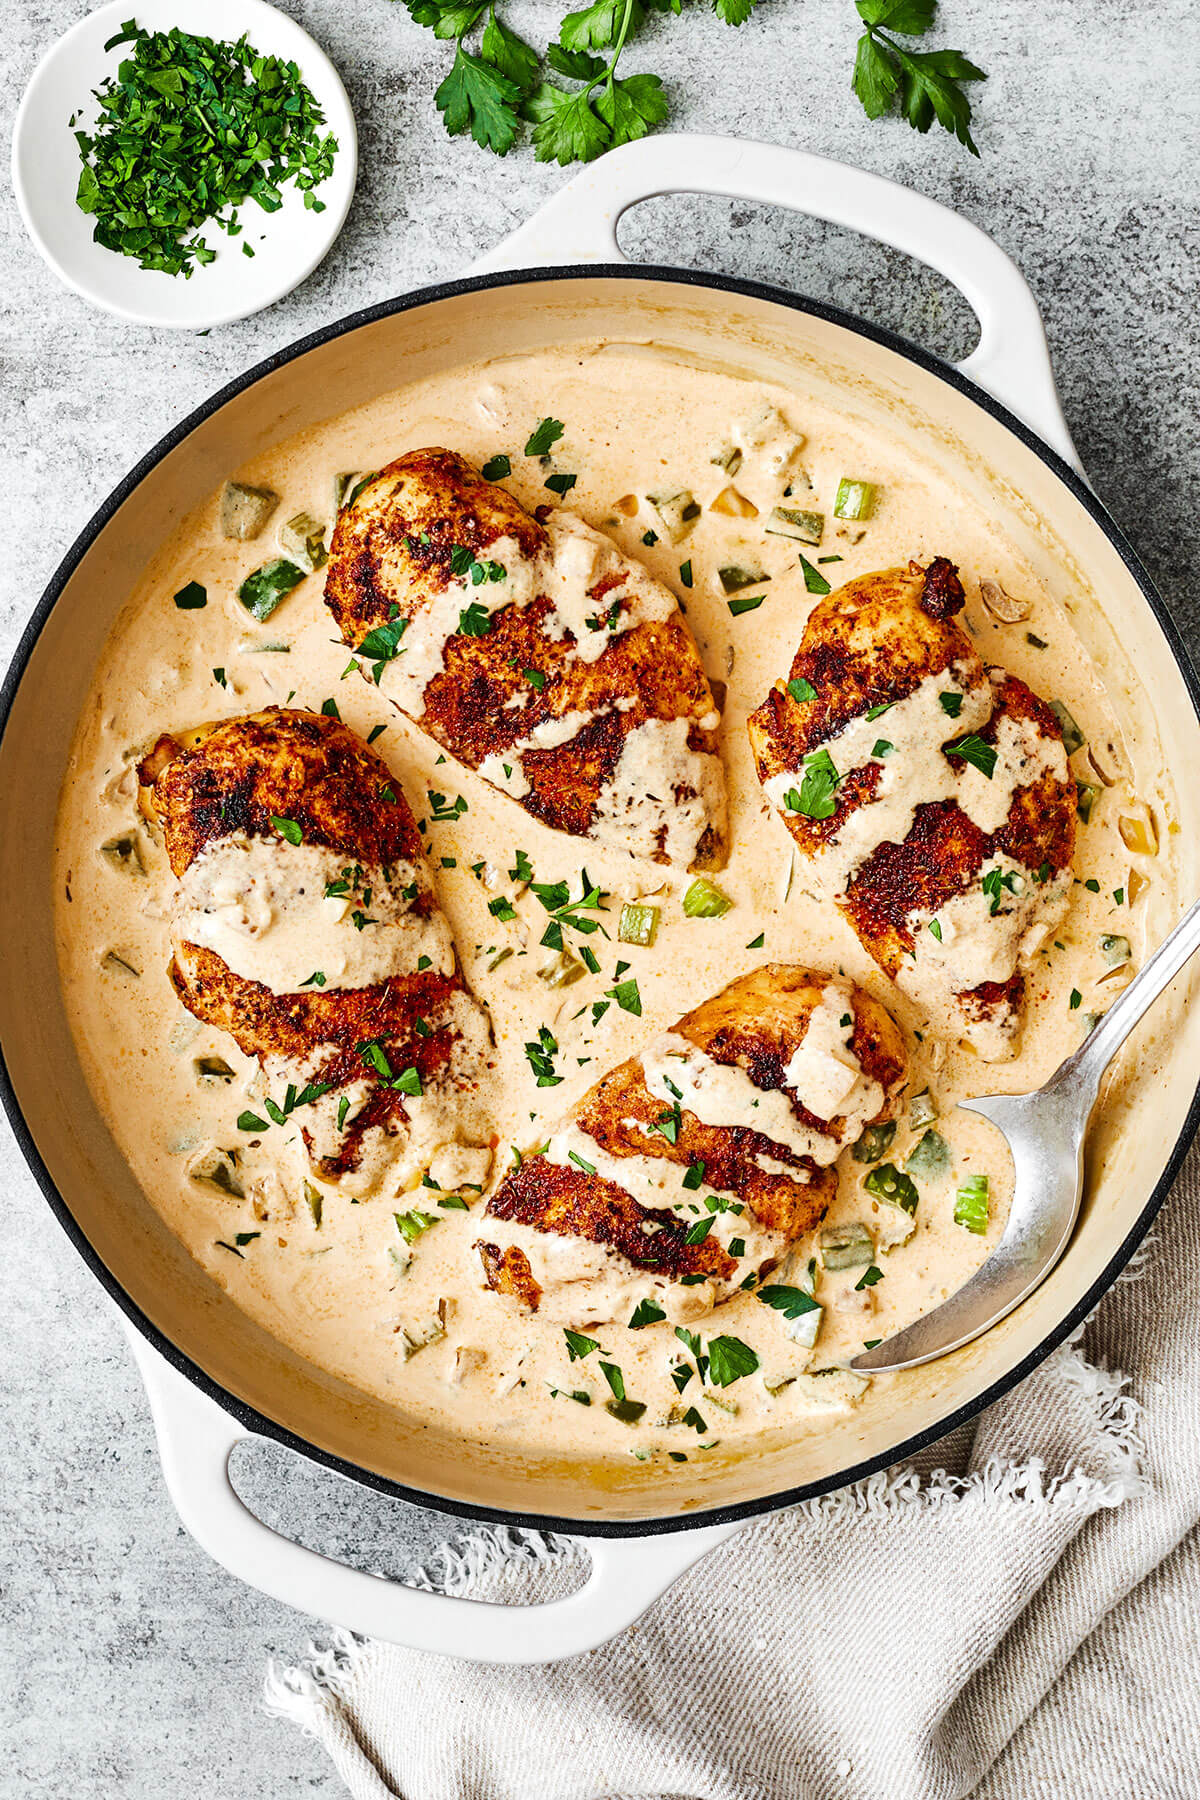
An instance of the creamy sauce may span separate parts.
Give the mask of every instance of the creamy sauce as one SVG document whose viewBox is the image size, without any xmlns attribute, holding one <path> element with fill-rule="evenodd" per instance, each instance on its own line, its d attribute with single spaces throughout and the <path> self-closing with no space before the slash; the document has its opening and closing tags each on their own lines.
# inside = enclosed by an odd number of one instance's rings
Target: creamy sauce
<svg viewBox="0 0 1200 1800">
<path fill-rule="evenodd" d="M 188 942 L 216 952 L 235 973 L 264 985 L 277 994 L 300 992 L 319 972 L 321 988 L 359 988 L 415 971 L 422 956 L 441 973 L 453 971 L 453 947 L 447 922 L 438 912 L 425 919 L 411 909 L 417 890 L 429 891 L 427 873 L 407 865 L 359 868 L 352 888 L 344 856 L 325 847 L 248 837 L 241 833 L 211 842 L 184 873 L 172 912 L 171 935 L 177 950 Z M 330 885 L 346 891 L 329 895 Z"/>
<path fill-rule="evenodd" d="M 377 687 L 350 675 L 314 576 L 259 627 L 236 601 L 239 581 L 277 552 L 273 523 L 254 544 L 221 539 L 217 498 L 181 525 L 132 596 L 100 664 L 72 754 L 59 827 L 58 932 L 66 1003 L 93 1091 L 149 1197 L 202 1265 L 250 1313 L 304 1356 L 413 1416 L 544 1452 L 654 1461 L 780 1430 L 809 1431 L 856 1400 L 864 1382 L 840 1366 L 960 1286 L 995 1241 L 1007 1209 L 1008 1159 L 990 1126 L 955 1103 L 971 1093 L 1036 1086 L 1076 1044 L 1142 955 L 1148 896 L 1130 904 L 1132 870 L 1164 895 L 1170 856 L 1130 856 L 1116 830 L 1131 803 L 1120 726 L 1068 621 L 1069 588 L 1049 592 L 970 495 L 825 398 L 691 368 L 681 356 L 608 344 L 522 358 L 427 380 L 313 431 L 228 475 L 281 493 L 280 519 L 303 509 L 328 519 L 337 471 L 376 468 L 406 448 L 448 443 L 479 464 L 502 450 L 512 457 L 511 487 L 529 507 L 547 502 L 544 467 L 519 452 L 539 418 L 565 421 L 553 464 L 579 477 L 568 498 L 593 530 L 556 515 L 551 536 L 565 624 L 580 577 L 615 545 L 650 571 L 636 606 L 683 602 L 710 679 L 724 684 L 722 753 L 730 795 L 731 863 L 714 878 L 734 904 L 719 920 L 683 916 L 687 875 L 546 830 L 397 715 L 439 665 L 442 639 L 412 635 Z M 980 656 L 1068 704 L 1110 780 L 1080 836 L 1074 881 L 1037 949 L 1023 895 L 1004 888 L 1005 932 L 1032 957 L 1030 1015 L 1017 1058 L 986 1068 L 877 971 L 833 906 L 801 886 L 799 860 L 753 773 L 744 720 L 788 666 L 810 607 L 798 547 L 834 581 L 941 553 L 960 564 Z M 690 1355 L 667 1322 L 596 1329 L 602 1352 L 646 1411 L 632 1424 L 612 1415 L 596 1352 L 572 1360 L 562 1326 L 602 1297 L 610 1318 L 629 1317 L 649 1289 L 603 1249 L 527 1231 L 551 1310 L 531 1318 L 480 1287 L 482 1191 L 509 1165 L 511 1144 L 567 1156 L 576 1140 L 555 1126 L 603 1071 L 641 1054 L 648 1079 L 685 1084 L 701 1115 L 731 1115 L 828 1164 L 839 1147 L 693 1055 L 671 1057 L 671 1028 L 684 1012 L 752 968 L 775 959 L 847 975 L 885 1002 L 905 1027 L 913 1059 L 910 1095 L 929 1089 L 947 1154 L 942 1172 L 919 1175 L 915 1218 L 863 1186 L 870 1167 L 845 1153 L 826 1229 L 866 1226 L 880 1278 L 863 1285 L 864 1265 L 815 1271 L 819 1334 L 742 1293 L 689 1328 L 752 1345 L 761 1367 L 718 1391 L 679 1390 L 671 1372 Z M 475 1095 L 414 1098 L 412 1144 L 399 1165 L 383 1157 L 353 1184 L 314 1181 L 299 1129 L 337 1141 L 331 1095 L 253 1138 L 235 1123 L 281 1080 L 182 1009 L 165 975 L 175 939 L 205 942 L 285 989 L 317 967 L 354 986 L 388 953 L 312 899 L 324 865 L 233 844 L 192 877 L 178 902 L 162 848 L 137 823 L 133 762 L 160 733 L 289 701 L 317 711 L 328 698 L 387 761 L 424 825 L 431 875 L 470 983 L 495 1024 L 494 1074 Z M 787 1076 L 852 1141 L 876 1098 L 844 1056 L 836 1020 L 818 1019 Z M 556 953 L 540 944 L 549 915 L 526 881 L 580 883 L 581 862 L 606 897 L 602 934 L 564 933 L 573 957 L 588 948 L 600 969 L 559 991 L 538 977 Z M 830 747 L 837 767 L 870 756 L 877 735 L 947 766 L 932 742 L 971 729 L 972 693 L 950 731 L 933 687 Z M 607 804 L 614 834 L 636 830 L 668 751 L 648 732 L 633 735 Z M 439 924 L 418 927 L 401 902 L 407 872 L 396 870 L 385 930 L 402 956 L 450 954 Z M 991 1179 L 988 1234 L 979 1237 L 953 1223 L 956 1187 L 983 1172 Z M 950 982 L 985 926 L 966 906 L 944 927 L 938 971 Z M 822 544 L 803 547 L 765 528 L 777 504 L 825 511 Z M 877 483 L 877 508 L 866 525 L 835 520 L 831 503 L 843 475 Z M 688 489 L 705 510 L 675 543 L 644 497 Z M 620 904 L 637 898 L 661 910 L 653 949 L 617 943 Z M 763 573 L 761 609 L 732 615 L 717 570 L 734 564 Z M 1026 765 L 1014 739 L 994 796 L 957 774 L 954 791 L 982 816 Z M 1020 624 L 997 625 L 979 601 L 985 578 L 1029 605 Z M 906 1106 L 885 1158 L 902 1168 L 929 1125 L 910 1125 Z M 657 1182 L 652 1156 L 622 1160 L 622 1176 L 649 1205 Z M 819 1240 L 791 1251 L 773 1280 L 806 1286 Z M 509 577 L 453 595 L 492 608 L 515 599 Z M 857 852 L 849 841 L 830 853 L 825 892 L 836 891 Z M 1133 963 L 1110 966 L 1097 948 L 1102 934 L 1129 937 Z M 177 611 L 171 597 L 190 579 L 209 590 L 204 611 Z M 711 510 L 730 485 L 757 508 L 757 518 Z M 641 1014 L 622 1008 L 612 991 L 636 977 Z M 553 1073 L 541 1087 L 525 1046 L 540 1043 Z M 900 819 L 909 805 L 898 786 L 875 803 Z M 1070 759 L 1076 777 L 1095 781 L 1082 749 Z M 735 472 L 713 460 L 731 445 L 741 453 Z M 720 1212 L 713 1228 L 728 1243 L 735 1220 Z"/>
</svg>

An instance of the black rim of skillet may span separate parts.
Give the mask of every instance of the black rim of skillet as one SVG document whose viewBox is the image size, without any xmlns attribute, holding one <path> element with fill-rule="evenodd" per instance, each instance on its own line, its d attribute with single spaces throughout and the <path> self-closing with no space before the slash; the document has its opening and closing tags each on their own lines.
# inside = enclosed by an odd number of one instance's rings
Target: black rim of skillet
<svg viewBox="0 0 1200 1800">
<path fill-rule="evenodd" d="M 709 1510 L 642 1519 L 570 1518 L 460 1502 L 404 1485 L 315 1446 L 230 1393 L 187 1356 L 146 1317 L 101 1260 L 61 1196 L 24 1120 L 0 1045 L 0 1098 L 19 1146 L 53 1213 L 96 1279 L 151 1345 L 176 1369 L 253 1434 L 274 1441 L 306 1459 L 390 1497 L 458 1517 L 591 1537 L 643 1537 L 750 1519 L 840 1489 L 916 1454 L 1012 1390 L 1065 1340 L 1110 1287 L 1139 1244 L 1163 1202 L 1200 1122 L 1200 1084 L 1192 1100 L 1184 1125 L 1147 1204 L 1094 1283 L 1070 1311 L 1020 1363 L 934 1425 L 826 1479 Z M 1200 721 L 1200 682 L 1175 623 L 1129 542 L 1075 471 L 1013 413 L 953 367 L 887 329 L 872 325 L 842 310 L 762 283 L 656 265 L 597 264 L 518 270 L 436 284 L 350 314 L 266 358 L 202 403 L 153 447 L 103 502 L 60 563 L 23 633 L 0 690 L 0 740 L 6 730 L 15 696 L 42 627 L 84 554 L 142 479 L 217 409 L 267 375 L 340 336 L 395 315 L 446 299 L 494 288 L 554 281 L 641 282 L 716 290 L 772 304 L 831 323 L 890 350 L 956 390 L 1004 425 L 1059 478 L 1112 544 L 1145 597 L 1172 652 Z"/>
</svg>

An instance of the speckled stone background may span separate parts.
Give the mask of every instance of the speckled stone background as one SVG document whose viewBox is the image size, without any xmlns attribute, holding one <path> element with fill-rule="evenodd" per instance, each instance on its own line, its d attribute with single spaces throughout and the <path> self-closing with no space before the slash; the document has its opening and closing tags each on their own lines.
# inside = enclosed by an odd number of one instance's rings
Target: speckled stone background
<svg viewBox="0 0 1200 1800">
<path fill-rule="evenodd" d="M 1200 104 L 1200 10 L 1192 0 L 942 1 L 943 33 L 990 72 L 978 99 L 978 162 L 939 132 L 922 141 L 894 121 L 870 126 L 847 90 L 856 29 L 851 0 L 764 0 L 757 17 L 735 34 L 699 5 L 651 26 L 629 62 L 664 76 L 680 128 L 739 133 L 814 149 L 901 179 L 957 208 L 991 232 L 1027 272 L 1044 312 L 1069 425 L 1097 489 L 1133 540 L 1193 644 L 1200 638 Z M 235 1584 L 184 1535 L 163 1489 L 145 1400 L 115 1317 L 6 1143 L 2 1168 L 4 1360 L 0 1795 L 55 1797 L 198 1795 L 229 1800 L 343 1792 L 314 1745 L 257 1710 L 265 1656 L 296 1654 L 316 1624 Z M 232 375 L 300 335 L 357 307 L 454 274 L 528 215 L 566 176 L 518 148 L 503 163 L 444 135 L 430 98 L 449 55 L 389 0 L 283 0 L 338 63 L 359 119 L 360 189 L 340 241 L 306 285 L 264 315 L 200 338 L 158 334 L 96 314 L 58 285 L 27 242 L 7 189 L 0 214 L 0 375 L 6 457 L 0 648 L 6 659 L 38 594 L 77 532 L 122 473 L 173 423 Z M 833 300 L 947 355 L 962 356 L 973 341 L 971 313 L 943 281 L 908 260 L 851 236 L 753 206 L 685 198 L 645 205 L 622 228 L 629 255 L 744 274 Z M 418 1565 L 452 1522 L 374 1497 L 264 1447 L 239 1462 L 241 1491 L 268 1521 L 342 1558 L 399 1573 Z M 40 52 L 85 9 L 73 0 L 0 0 L 0 78 L 6 139 L 15 102 Z M 513 0 L 512 22 L 544 43 L 559 17 L 547 0 Z"/>
</svg>

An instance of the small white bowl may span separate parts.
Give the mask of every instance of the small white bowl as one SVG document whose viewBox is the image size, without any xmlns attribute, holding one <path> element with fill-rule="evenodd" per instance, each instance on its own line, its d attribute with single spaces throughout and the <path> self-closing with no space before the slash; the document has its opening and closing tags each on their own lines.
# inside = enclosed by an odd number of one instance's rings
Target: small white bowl
<svg viewBox="0 0 1200 1800">
<path fill-rule="evenodd" d="M 39 252 L 62 281 L 92 303 L 131 320 L 153 326 L 200 330 L 244 318 L 274 303 L 306 278 L 323 258 L 340 232 L 353 195 L 357 169 L 357 139 L 352 109 L 336 69 L 306 32 L 264 0 L 110 0 L 67 32 L 46 54 L 31 77 L 17 114 L 13 143 L 13 183 L 23 221 Z M 213 223 L 202 232 L 216 260 L 193 268 L 190 278 L 141 269 L 134 258 L 104 248 L 92 238 L 94 220 L 74 204 L 82 162 L 69 120 L 76 114 L 85 130 L 96 114 L 93 92 L 129 53 L 127 45 L 105 53 L 104 45 L 132 15 L 145 30 L 181 29 L 220 40 L 235 40 L 246 34 L 255 49 L 296 63 L 338 143 L 331 176 L 314 191 L 326 209 L 309 212 L 294 184 L 282 185 L 283 206 L 268 214 L 251 199 L 239 209 L 242 234 L 232 239 Z M 255 250 L 252 259 L 242 252 L 244 241 Z"/>
</svg>

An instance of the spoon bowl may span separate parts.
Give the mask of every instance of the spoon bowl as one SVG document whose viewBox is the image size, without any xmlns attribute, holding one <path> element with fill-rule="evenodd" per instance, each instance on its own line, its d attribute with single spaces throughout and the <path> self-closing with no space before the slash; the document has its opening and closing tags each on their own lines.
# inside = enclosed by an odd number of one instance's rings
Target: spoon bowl
<svg viewBox="0 0 1200 1800">
<path fill-rule="evenodd" d="M 853 1359 L 850 1368 L 867 1374 L 901 1370 L 945 1356 L 983 1334 L 1025 1300 L 1050 1273 L 1070 1241 L 1083 1197 L 1085 1140 L 1104 1074 L 1130 1032 L 1200 946 L 1200 903 L 1196 902 L 1074 1053 L 1040 1090 L 1018 1095 L 983 1096 L 959 1103 L 989 1120 L 1004 1134 L 1014 1161 L 1013 1201 L 1001 1239 L 980 1269 L 948 1299 L 903 1330 Z"/>
</svg>

